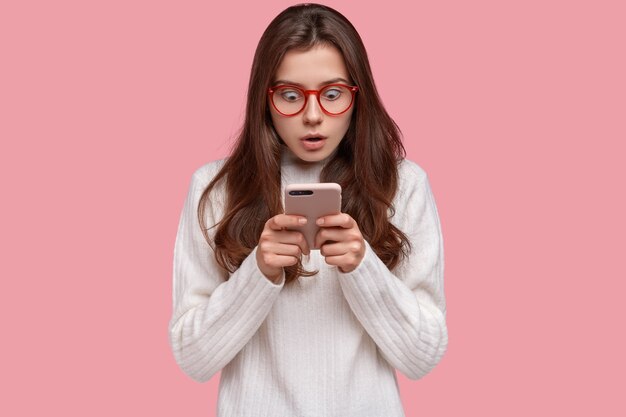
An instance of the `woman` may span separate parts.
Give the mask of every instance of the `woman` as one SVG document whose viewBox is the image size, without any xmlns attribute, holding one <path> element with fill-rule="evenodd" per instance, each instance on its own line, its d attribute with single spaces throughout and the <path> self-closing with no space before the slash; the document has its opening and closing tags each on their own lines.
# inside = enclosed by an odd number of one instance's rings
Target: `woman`
<svg viewBox="0 0 626 417">
<path fill-rule="evenodd" d="M 245 122 L 232 154 L 226 159 L 205 164 L 194 173 L 180 221 L 174 252 L 173 313 L 169 327 L 170 343 L 177 363 L 193 380 L 206 381 L 222 369 L 217 407 L 219 416 L 404 416 L 394 368 L 413 380 L 422 377 L 438 363 L 447 349 L 446 311 L 443 282 L 443 245 L 439 218 L 426 174 L 418 165 L 405 159 L 399 129 L 383 108 L 375 88 L 366 52 L 358 33 L 346 18 L 331 8 L 313 3 L 288 7 L 271 22 L 261 38 L 255 54 L 248 91 Z M 287 230 L 303 217 L 283 214 L 284 188 L 288 183 L 335 182 L 342 186 L 342 214 L 322 217 L 316 240 L 321 250 L 311 250 L 300 232 Z"/>
</svg>

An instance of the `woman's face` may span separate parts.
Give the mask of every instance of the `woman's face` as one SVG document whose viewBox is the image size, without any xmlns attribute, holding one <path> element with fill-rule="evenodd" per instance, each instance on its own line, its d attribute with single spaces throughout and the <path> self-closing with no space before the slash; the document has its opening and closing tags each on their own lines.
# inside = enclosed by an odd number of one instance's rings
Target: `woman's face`
<svg viewBox="0 0 626 417">
<path fill-rule="evenodd" d="M 323 112 L 315 95 L 311 94 L 305 97 L 306 103 L 305 108 L 295 116 L 285 116 L 278 112 L 272 104 L 268 102 L 274 127 L 279 136 L 295 155 L 302 160 L 312 162 L 324 159 L 330 155 L 340 143 L 349 127 L 354 104 L 345 112 L 339 115 L 329 115 Z M 315 47 L 305 52 L 293 50 L 288 51 L 283 58 L 272 81 L 272 86 L 284 84 L 295 84 L 306 90 L 318 90 L 329 84 L 337 83 L 349 85 L 353 85 L 345 65 L 342 55 L 336 47 L 327 45 Z M 319 135 L 326 138 L 316 142 L 304 140 L 305 136 L 311 134 Z"/>
</svg>

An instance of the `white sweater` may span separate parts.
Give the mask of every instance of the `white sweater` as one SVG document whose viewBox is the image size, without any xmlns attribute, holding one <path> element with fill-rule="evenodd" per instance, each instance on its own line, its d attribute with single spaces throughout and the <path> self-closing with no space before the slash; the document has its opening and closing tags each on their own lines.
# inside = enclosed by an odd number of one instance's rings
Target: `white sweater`
<svg viewBox="0 0 626 417">
<path fill-rule="evenodd" d="M 443 243 L 438 213 L 425 171 L 414 162 L 405 159 L 399 166 L 400 180 L 394 203 L 396 211 L 391 221 L 407 235 L 414 248 L 406 260 L 390 271 L 366 242 L 365 257 L 354 271 L 345 274 L 327 264 L 316 249 L 302 259 L 305 270 L 320 269 L 318 274 L 284 286 L 284 273 L 278 286 L 267 279 L 258 268 L 254 250 L 230 277 L 219 268 L 211 248 L 202 236 L 197 219 L 197 206 L 201 193 L 223 164 L 222 160 L 203 164 L 193 175 L 180 220 L 174 251 L 173 282 L 173 312 L 169 326 L 169 339 L 175 360 L 184 372 L 196 381 L 206 382 L 221 369 L 217 417 L 404 417 L 394 368 L 413 380 L 428 373 L 441 359 L 447 348 L 446 309 L 443 278 L 444 268 Z M 281 163 L 283 200 L 285 184 L 318 182 L 323 163 L 303 163 L 284 145 Z M 224 213 L 224 186 L 218 186 L 212 193 L 206 216 L 207 227 L 212 226 Z"/>
</svg>

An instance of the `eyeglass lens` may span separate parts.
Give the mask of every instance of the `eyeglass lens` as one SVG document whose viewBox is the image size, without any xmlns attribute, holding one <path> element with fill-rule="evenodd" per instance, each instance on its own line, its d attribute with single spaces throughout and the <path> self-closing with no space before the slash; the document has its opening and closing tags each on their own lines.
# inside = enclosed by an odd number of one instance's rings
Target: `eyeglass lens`
<svg viewBox="0 0 626 417">
<path fill-rule="evenodd" d="M 305 105 L 307 100 L 302 93 L 302 91 L 289 86 L 277 87 L 272 94 L 273 103 L 280 112 L 288 115 L 298 113 Z M 320 101 L 322 106 L 327 112 L 336 114 L 344 111 L 350 106 L 352 99 L 352 92 L 347 87 L 339 86 L 329 86 L 320 91 Z"/>
</svg>

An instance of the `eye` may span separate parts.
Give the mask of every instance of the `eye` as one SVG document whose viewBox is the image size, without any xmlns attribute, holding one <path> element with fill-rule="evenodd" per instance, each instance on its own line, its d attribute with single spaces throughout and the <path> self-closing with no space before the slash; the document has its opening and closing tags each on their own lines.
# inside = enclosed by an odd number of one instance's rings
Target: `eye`
<svg viewBox="0 0 626 417">
<path fill-rule="evenodd" d="M 324 89 L 323 95 L 325 99 L 333 101 L 338 99 L 342 94 L 343 92 L 341 88 L 336 87 L 332 87 L 325 90 Z"/>
<path fill-rule="evenodd" d="M 301 98 L 301 94 L 298 90 L 291 88 L 281 88 L 278 92 L 280 97 L 286 101 L 292 102 L 296 101 Z"/>
</svg>

